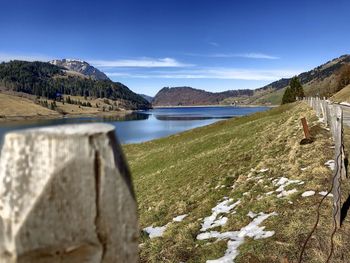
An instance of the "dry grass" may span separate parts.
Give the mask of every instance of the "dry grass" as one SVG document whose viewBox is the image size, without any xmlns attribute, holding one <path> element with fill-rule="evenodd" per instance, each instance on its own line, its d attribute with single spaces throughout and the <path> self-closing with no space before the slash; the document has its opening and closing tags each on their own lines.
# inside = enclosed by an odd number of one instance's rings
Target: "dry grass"
<svg viewBox="0 0 350 263">
<path fill-rule="evenodd" d="M 338 92 L 331 97 L 331 100 L 337 102 L 350 102 L 350 85 L 348 85 Z"/>
<path fill-rule="evenodd" d="M 330 187 L 331 171 L 324 166 L 325 162 L 333 157 L 329 132 L 320 125 L 311 109 L 303 104 L 293 104 L 279 107 L 263 113 L 221 122 L 205 127 L 192 130 L 173 136 L 141 144 L 124 146 L 131 167 L 139 205 L 140 221 L 141 228 L 149 226 L 162 226 L 172 221 L 172 218 L 181 214 L 189 214 L 182 223 L 171 223 L 162 238 L 150 239 L 142 232 L 141 262 L 203 262 L 223 256 L 226 249 L 226 241 L 210 242 L 196 240 L 203 218 L 211 214 L 211 210 L 225 195 L 236 200 L 241 199 L 241 203 L 236 209 L 237 214 L 227 214 L 228 222 L 215 230 L 230 231 L 239 229 L 250 221 L 246 215 L 249 211 L 266 213 L 276 211 L 279 216 L 272 217 L 263 223 L 267 230 L 273 230 L 277 233 L 271 238 L 259 240 L 248 239 L 239 249 L 240 253 L 235 262 L 279 262 L 283 260 L 296 261 L 304 240 L 314 224 L 316 207 L 321 198 L 320 194 L 302 199 L 301 195 L 305 190 L 324 191 Z M 324 262 L 329 251 L 329 237 L 332 230 L 331 210 L 331 198 L 327 198 L 321 210 L 320 225 L 307 248 L 304 262 Z M 286 190 L 296 187 L 298 192 L 284 198 L 277 198 L 276 193 L 267 197 L 264 193 L 277 189 L 271 183 L 271 178 L 279 178 L 283 176 L 292 179 L 304 180 L 305 185 L 288 186 Z M 344 227 L 344 233 L 337 234 L 336 254 L 332 262 L 342 262 L 341 257 L 350 258 L 350 253 L 343 245 L 349 243 L 350 238 L 349 231 Z M 315 139 L 314 143 L 307 145 L 299 145 L 300 141 L 303 137 L 300 121 L 300 117 L 306 117 L 308 121 Z M 249 178 L 250 173 L 253 177 L 263 176 L 260 182 Z M 270 168 L 265 174 L 257 172 L 262 168 Z"/>
<path fill-rule="evenodd" d="M 23 93 L 13 92 L 4 90 L 0 90 L 0 121 L 46 118 L 56 118 L 62 116 L 62 114 L 76 116 L 94 116 L 98 115 L 109 116 L 121 115 L 130 112 L 122 108 L 123 102 L 117 102 L 109 99 L 93 98 L 85 98 L 81 96 L 70 96 L 71 99 L 87 103 L 88 101 L 93 107 L 86 107 L 78 105 L 59 102 L 56 102 L 57 107 L 55 111 L 42 106 L 36 102 L 36 96 Z M 48 100 L 44 98 L 40 98 L 44 101 L 47 100 L 49 105 L 54 101 Z M 68 96 L 64 95 L 64 99 Z"/>
<path fill-rule="evenodd" d="M 26 98 L 19 97 L 7 94 L 0 93 L 0 120 L 9 118 L 14 117 L 27 117 L 50 116 L 55 116 L 60 115 L 56 112 L 48 109 L 36 104 L 31 100 Z"/>
</svg>

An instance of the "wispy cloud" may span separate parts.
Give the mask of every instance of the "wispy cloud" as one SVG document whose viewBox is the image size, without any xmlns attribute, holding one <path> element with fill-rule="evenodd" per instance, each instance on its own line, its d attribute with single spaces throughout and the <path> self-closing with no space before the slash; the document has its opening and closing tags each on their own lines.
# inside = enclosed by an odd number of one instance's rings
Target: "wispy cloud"
<svg viewBox="0 0 350 263">
<path fill-rule="evenodd" d="M 203 57 L 216 58 L 238 58 L 257 59 L 264 59 L 273 60 L 280 59 L 280 57 L 276 56 L 274 56 L 262 53 L 220 53 L 208 54 L 190 53 L 186 53 L 186 55 L 191 56 Z"/>
<path fill-rule="evenodd" d="M 216 47 L 219 47 L 220 46 L 219 43 L 215 42 L 209 42 L 209 45 Z"/>
<path fill-rule="evenodd" d="M 126 67 L 149 68 L 169 68 L 186 67 L 195 66 L 192 64 L 188 64 L 180 62 L 175 59 L 171 58 L 141 58 L 139 59 L 132 59 L 110 60 L 90 60 L 89 62 L 95 66 L 98 67 L 122 67 L 126 68 Z"/>
<path fill-rule="evenodd" d="M 7 62 L 12 60 L 16 60 L 33 61 L 47 61 L 52 60 L 52 57 L 40 54 L 29 54 L 23 55 L 25 54 L 20 54 L 2 53 L 0 51 L 0 62 Z"/>
<path fill-rule="evenodd" d="M 291 77 L 300 73 L 303 70 L 266 70 L 250 69 L 228 68 L 207 68 L 205 69 L 183 70 L 154 72 L 142 73 L 131 73 L 111 72 L 107 72 L 107 75 L 111 77 L 121 77 L 142 78 L 146 78 L 148 79 L 153 78 L 176 79 L 221 79 L 244 80 L 256 80 L 273 81 L 277 80 L 281 78 Z"/>
</svg>

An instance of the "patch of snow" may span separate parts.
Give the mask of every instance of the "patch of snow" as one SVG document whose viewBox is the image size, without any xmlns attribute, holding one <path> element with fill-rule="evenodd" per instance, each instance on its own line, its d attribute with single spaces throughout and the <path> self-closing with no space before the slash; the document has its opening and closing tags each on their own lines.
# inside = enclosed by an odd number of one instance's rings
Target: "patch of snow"
<svg viewBox="0 0 350 263">
<path fill-rule="evenodd" d="M 297 192 L 297 189 L 294 188 L 290 190 L 285 191 L 287 190 L 283 190 L 276 196 L 279 198 L 285 197 L 295 193 Z"/>
<path fill-rule="evenodd" d="M 335 161 L 333 160 L 329 160 L 325 163 L 326 167 L 327 165 L 333 172 L 335 168 Z"/>
<path fill-rule="evenodd" d="M 307 197 L 315 195 L 315 191 L 307 191 L 303 193 L 302 196 L 303 197 Z"/>
<path fill-rule="evenodd" d="M 151 238 L 161 237 L 166 229 L 168 225 L 167 223 L 167 225 L 159 227 L 156 227 L 150 226 L 143 229 L 149 236 L 149 238 L 153 239 Z"/>
<path fill-rule="evenodd" d="M 308 167 L 303 167 L 299 169 L 302 171 L 304 171 L 308 169 Z"/>
<path fill-rule="evenodd" d="M 259 173 L 263 173 L 269 171 L 269 168 L 264 168 L 258 171 Z"/>
<path fill-rule="evenodd" d="M 323 191 L 319 192 L 320 195 L 324 196 L 329 192 L 325 191 Z M 326 196 L 329 197 L 333 197 L 333 195 L 334 194 L 330 193 Z"/>
<path fill-rule="evenodd" d="M 286 186 L 293 184 L 297 184 L 299 185 L 304 183 L 303 181 L 299 180 L 292 180 L 285 177 L 282 177 L 278 179 L 275 179 L 272 181 L 273 185 L 278 186 L 278 187 L 275 191 L 279 193 L 277 196 L 279 198 L 287 196 L 297 192 L 297 191 L 295 188 L 287 191 L 285 189 Z"/>
<path fill-rule="evenodd" d="M 249 217 L 253 219 L 254 218 L 258 215 L 257 214 L 251 211 L 249 211 L 247 215 Z"/>
<path fill-rule="evenodd" d="M 257 195 L 257 200 L 259 200 L 263 199 L 263 196 L 259 195 L 258 197 Z"/>
<path fill-rule="evenodd" d="M 244 243 L 245 237 L 250 237 L 256 239 L 261 239 L 271 237 L 276 233 L 273 231 L 264 231 L 265 227 L 259 225 L 264 221 L 271 216 L 278 215 L 274 211 L 273 213 L 267 214 L 261 212 L 257 215 L 255 214 L 255 218 L 249 224 L 242 228 L 238 231 L 233 231 L 225 232 L 221 233 L 216 231 L 212 231 L 204 233 L 199 234 L 197 237 L 198 240 L 203 240 L 212 238 L 216 238 L 219 240 L 228 239 L 227 249 L 223 257 L 213 260 L 207 260 L 206 263 L 233 263 L 235 258 L 237 257 L 239 253 L 238 248 Z M 252 216 L 254 213 L 251 212 Z"/>
<path fill-rule="evenodd" d="M 225 217 L 221 217 L 217 220 L 218 215 L 222 214 L 223 213 L 228 213 L 233 209 L 239 204 L 240 204 L 240 200 L 239 200 L 232 204 L 233 200 L 234 199 L 228 199 L 223 201 L 218 204 L 213 208 L 212 209 L 212 214 L 204 219 L 202 226 L 201 231 L 205 231 L 212 228 L 226 224 L 226 223 L 228 219 Z"/>
<path fill-rule="evenodd" d="M 174 223 L 175 222 L 179 222 L 183 221 L 184 218 L 187 217 L 187 214 L 182 214 L 184 215 L 175 216 L 177 217 L 173 218 Z"/>
</svg>

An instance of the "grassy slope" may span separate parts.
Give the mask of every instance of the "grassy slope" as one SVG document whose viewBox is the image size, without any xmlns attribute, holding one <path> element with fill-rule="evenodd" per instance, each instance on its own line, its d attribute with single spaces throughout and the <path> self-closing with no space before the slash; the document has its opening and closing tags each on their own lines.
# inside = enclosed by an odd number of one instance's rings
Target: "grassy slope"
<svg viewBox="0 0 350 263">
<path fill-rule="evenodd" d="M 9 117 L 22 117 L 45 116 L 53 116 L 60 115 L 56 112 L 48 109 L 35 104 L 33 101 L 26 98 L 23 98 L 6 94 L 0 93 L 0 114 L 2 118 Z"/>
<path fill-rule="evenodd" d="M 270 218 L 263 223 L 267 230 L 273 230 L 277 233 L 271 238 L 259 240 L 246 239 L 246 243 L 240 247 L 240 254 L 235 262 L 278 262 L 285 257 L 294 262 L 304 241 L 314 222 L 316 203 L 321 200 L 320 195 L 306 198 L 299 197 L 301 193 L 307 190 L 323 191 L 328 189 L 331 172 L 324 165 L 325 161 L 332 158 L 330 147 L 329 133 L 320 127 L 312 111 L 303 104 L 294 104 L 276 108 L 267 112 L 221 122 L 205 127 L 192 130 L 166 138 L 140 144 L 124 146 L 131 167 L 139 205 L 140 221 L 141 228 L 149 226 L 162 226 L 172 221 L 174 217 L 183 214 L 189 214 L 182 223 L 171 223 L 163 237 L 150 240 L 146 235 L 142 234 L 141 262 L 203 262 L 223 256 L 227 247 L 225 240 L 211 243 L 196 240 L 203 218 L 211 214 L 211 209 L 225 196 L 231 197 L 235 200 L 241 199 L 242 203 L 236 208 L 237 214 L 228 214 L 229 221 L 222 227 L 213 230 L 226 231 L 237 230 L 251 222 L 246 215 L 248 211 L 259 212 L 278 212 L 278 216 Z M 321 262 L 327 257 L 331 227 L 331 199 L 328 198 L 323 209 L 320 223 L 323 227 L 312 240 L 308 248 L 305 262 Z M 257 200 L 257 197 L 275 189 L 268 179 L 282 177 L 305 180 L 305 185 L 297 186 L 298 193 L 282 199 L 277 198 L 275 194 Z M 299 142 L 303 137 L 299 121 L 303 115 L 307 118 L 317 139 L 313 144 L 301 146 Z M 263 183 L 246 179 L 252 168 L 256 171 L 252 174 L 264 176 Z M 269 168 L 269 172 L 262 174 L 255 172 L 262 168 Z M 338 246 L 342 241 L 343 237 L 338 237 Z M 301 167 L 308 167 L 305 171 L 301 171 Z M 250 193 L 243 196 L 246 191 Z M 294 188 L 290 186 L 285 189 Z"/>
<path fill-rule="evenodd" d="M 17 120 L 35 118 L 44 118 L 57 117 L 61 116 L 61 113 L 75 115 L 83 115 L 90 116 L 96 115 L 121 114 L 123 113 L 123 109 L 115 110 L 110 110 L 110 106 L 114 105 L 114 101 L 108 99 L 94 98 L 87 98 L 87 100 L 81 96 L 68 96 L 72 99 L 86 103 L 90 102 L 93 107 L 85 107 L 77 105 L 59 102 L 55 102 L 58 110 L 54 111 L 35 103 L 34 101 L 36 97 L 32 95 L 20 93 L 12 92 L 14 94 L 9 94 L 4 92 L 0 93 L 0 121 L 11 120 Z M 42 98 L 43 101 L 47 100 L 49 104 L 54 101 Z M 103 113 L 103 107 L 106 109 Z M 107 100 L 109 104 L 105 104 Z M 65 95 L 64 98 L 69 97 Z M 98 103 L 98 109 L 96 106 Z"/>
<path fill-rule="evenodd" d="M 331 100 L 337 102 L 350 102 L 350 85 L 348 85 L 338 92 L 331 97 Z"/>
</svg>

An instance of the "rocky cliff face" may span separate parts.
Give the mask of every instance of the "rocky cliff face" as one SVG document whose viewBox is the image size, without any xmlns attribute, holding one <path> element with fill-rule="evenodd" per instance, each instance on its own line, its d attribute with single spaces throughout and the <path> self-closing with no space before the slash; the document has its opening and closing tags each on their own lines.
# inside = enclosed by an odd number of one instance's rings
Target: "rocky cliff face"
<svg viewBox="0 0 350 263">
<path fill-rule="evenodd" d="M 49 62 L 52 64 L 58 66 L 63 67 L 71 71 L 74 71 L 80 73 L 84 75 L 92 78 L 96 80 L 109 80 L 109 79 L 104 73 L 87 63 L 87 62 L 79 60 L 65 59 L 61 59 L 63 60 L 53 60 Z"/>
</svg>

